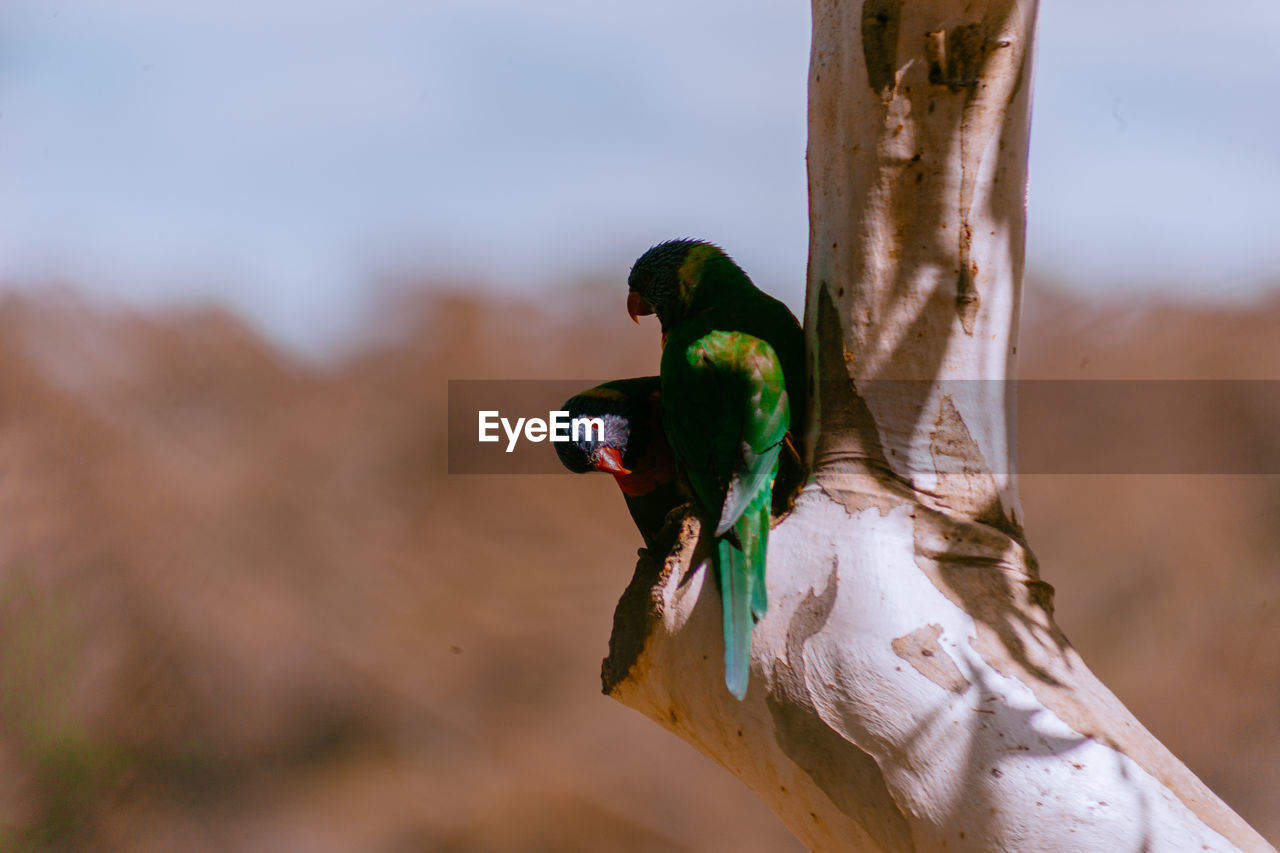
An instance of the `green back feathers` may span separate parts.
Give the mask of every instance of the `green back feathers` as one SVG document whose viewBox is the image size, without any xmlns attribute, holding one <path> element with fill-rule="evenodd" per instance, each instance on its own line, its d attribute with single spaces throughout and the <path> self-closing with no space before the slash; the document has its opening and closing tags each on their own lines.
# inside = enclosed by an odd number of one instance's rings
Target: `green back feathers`
<svg viewBox="0 0 1280 853">
<path fill-rule="evenodd" d="M 683 338 L 672 337 L 663 360 L 663 379 L 675 404 L 664 408 L 664 425 L 678 459 L 688 460 L 689 476 L 704 506 L 720 513 L 715 535 L 724 535 L 743 513 L 754 495 L 771 487 L 780 445 L 789 427 L 789 404 L 780 365 L 771 346 L 761 339 L 739 332 L 712 331 L 683 346 Z"/>
</svg>

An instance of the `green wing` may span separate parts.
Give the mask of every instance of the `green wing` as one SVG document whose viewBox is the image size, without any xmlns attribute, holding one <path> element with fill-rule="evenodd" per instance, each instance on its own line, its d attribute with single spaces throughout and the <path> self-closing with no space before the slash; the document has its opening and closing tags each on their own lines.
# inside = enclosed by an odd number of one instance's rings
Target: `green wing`
<svg viewBox="0 0 1280 853">
<path fill-rule="evenodd" d="M 686 343 L 673 338 L 663 356 L 662 387 L 665 432 L 676 456 L 707 513 L 718 520 L 716 559 L 724 612 L 726 685 L 740 700 L 746 693 L 752 625 L 766 611 L 765 563 L 772 487 L 782 442 L 789 426 L 789 406 L 781 365 L 772 347 L 762 339 L 740 332 L 711 331 Z"/>
</svg>

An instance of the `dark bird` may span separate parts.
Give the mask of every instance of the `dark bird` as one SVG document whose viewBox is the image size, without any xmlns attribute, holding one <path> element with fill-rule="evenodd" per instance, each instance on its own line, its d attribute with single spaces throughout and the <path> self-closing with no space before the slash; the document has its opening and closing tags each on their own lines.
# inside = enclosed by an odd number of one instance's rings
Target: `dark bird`
<svg viewBox="0 0 1280 853">
<path fill-rule="evenodd" d="M 600 418 L 603 423 L 602 436 L 587 429 L 580 430 L 577 441 L 558 442 L 554 445 L 564 466 L 575 473 L 602 471 L 613 475 L 624 496 L 629 511 L 648 548 L 656 548 L 668 514 L 675 508 L 690 501 L 679 483 L 674 458 L 663 429 L 659 377 L 651 376 L 611 381 L 589 389 L 569 399 L 562 407 L 573 421 L 580 418 Z"/>
</svg>

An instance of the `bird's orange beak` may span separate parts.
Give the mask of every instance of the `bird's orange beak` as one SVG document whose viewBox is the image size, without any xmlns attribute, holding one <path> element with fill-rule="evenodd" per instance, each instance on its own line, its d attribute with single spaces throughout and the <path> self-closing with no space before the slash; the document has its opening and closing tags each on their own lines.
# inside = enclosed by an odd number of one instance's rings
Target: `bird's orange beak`
<svg viewBox="0 0 1280 853">
<path fill-rule="evenodd" d="M 638 317 L 641 316 L 651 315 L 655 313 L 653 309 L 645 299 L 637 293 L 633 291 L 628 293 L 627 306 L 628 314 L 635 323 L 639 323 Z"/>
<path fill-rule="evenodd" d="M 629 475 L 632 471 L 623 466 L 619 451 L 615 448 L 607 447 L 599 449 L 594 462 L 596 470 L 607 472 L 616 476 L 623 475 Z"/>
</svg>

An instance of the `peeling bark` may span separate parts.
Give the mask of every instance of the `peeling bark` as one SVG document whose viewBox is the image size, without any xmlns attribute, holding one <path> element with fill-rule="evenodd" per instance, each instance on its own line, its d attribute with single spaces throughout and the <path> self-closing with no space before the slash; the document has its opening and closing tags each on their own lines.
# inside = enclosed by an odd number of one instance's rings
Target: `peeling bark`
<svg viewBox="0 0 1280 853">
<path fill-rule="evenodd" d="M 672 518 L 672 548 L 643 552 L 632 585 L 620 601 L 604 675 L 606 693 L 657 721 L 737 774 L 813 850 L 1267 850 L 1272 849 L 1158 742 L 1089 671 L 1053 621 L 1051 593 L 1022 534 L 1013 466 L 1012 383 L 1023 260 L 1027 139 L 1035 0 L 992 0 L 988 3 L 813 0 L 814 35 L 810 83 L 811 246 L 805 327 L 809 358 L 809 481 L 770 537 L 767 575 L 769 609 L 753 631 L 751 682 L 742 703 L 724 689 L 720 600 L 706 560 L 708 543 L 697 517 Z"/>
</svg>

